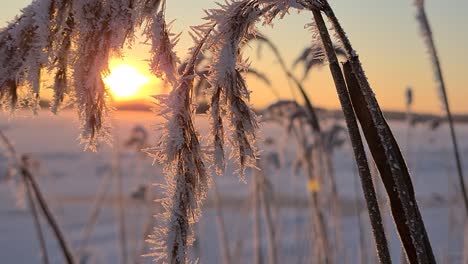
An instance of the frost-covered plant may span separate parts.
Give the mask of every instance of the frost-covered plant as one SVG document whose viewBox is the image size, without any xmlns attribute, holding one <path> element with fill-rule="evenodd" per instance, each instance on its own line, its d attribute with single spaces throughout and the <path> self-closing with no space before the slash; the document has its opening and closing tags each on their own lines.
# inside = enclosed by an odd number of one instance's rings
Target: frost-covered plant
<svg viewBox="0 0 468 264">
<path fill-rule="evenodd" d="M 165 80 L 172 85 L 175 85 L 178 77 L 177 66 L 181 62 L 173 50 L 177 44 L 180 34 L 176 35 L 170 32 L 170 25 L 167 24 L 165 18 L 165 0 L 164 0 L 161 9 L 153 17 L 145 31 L 146 35 L 151 42 L 151 55 L 150 68 L 154 75 Z"/>
<path fill-rule="evenodd" d="M 25 87 L 31 102 L 37 102 L 41 88 L 41 70 L 46 69 L 55 74 L 53 111 L 57 110 L 65 95 L 70 95 L 72 103 L 78 108 L 82 126 L 82 138 L 89 148 L 95 148 L 99 139 L 105 139 L 108 132 L 106 121 L 110 108 L 107 104 L 108 95 L 101 76 L 108 71 L 108 61 L 111 55 L 118 55 L 125 42 L 132 39 L 136 28 L 147 22 L 145 32 L 152 44 L 151 70 L 174 87 L 170 95 L 158 97 L 161 115 L 167 119 L 163 127 L 164 132 L 157 146 L 149 150 L 157 160 L 165 164 L 165 198 L 162 202 L 165 212 L 162 216 L 163 224 L 153 237 L 155 257 L 162 262 L 187 263 L 187 249 L 193 243 L 192 226 L 198 219 L 210 180 L 205 165 L 206 159 L 194 123 L 194 106 L 193 102 L 195 70 L 200 55 L 205 48 L 213 53 L 213 61 L 208 69 L 210 86 L 213 147 L 212 158 L 219 174 L 225 167 L 225 135 L 229 137 L 233 157 L 237 160 L 239 173 L 242 177 L 247 166 L 255 166 L 258 156 L 255 146 L 257 119 L 248 102 L 250 93 L 242 76 L 248 66 L 240 51 L 249 36 L 256 35 L 254 24 L 260 20 L 271 25 L 274 19 L 286 15 L 291 8 L 312 11 L 316 27 L 315 35 L 320 37 L 336 86 L 355 153 L 381 262 L 390 263 L 387 244 L 381 223 L 380 214 L 356 117 L 358 117 L 369 145 L 380 171 L 389 195 L 396 225 L 411 263 L 433 263 L 434 259 L 426 231 L 416 202 L 409 172 L 367 80 L 359 60 L 338 20 L 326 0 L 230 0 L 207 12 L 207 23 L 194 29 L 194 46 L 189 53 L 189 61 L 179 64 L 173 49 L 178 37 L 171 34 L 165 20 L 164 7 L 157 13 L 161 0 L 36 0 L 0 33 L 0 93 L 1 105 L 7 108 L 15 108 L 20 95 L 18 87 Z M 350 82 L 348 88 L 322 15 L 323 11 L 329 19 L 338 39 L 342 45 L 349 63 L 345 71 Z"/>
<path fill-rule="evenodd" d="M 26 198 L 26 190 L 23 179 L 20 174 L 20 164 L 18 161 L 16 153 L 11 143 L 1 130 L 0 132 L 0 148 L 1 152 L 0 157 L 5 158 L 7 162 L 6 163 L 6 179 L 10 185 L 11 191 L 15 199 L 15 205 L 17 209 L 24 210 L 27 208 Z"/>
<path fill-rule="evenodd" d="M 38 238 L 40 241 L 41 249 L 43 256 L 43 260 L 47 264 L 47 259 L 46 247 L 42 233 L 39 217 L 36 211 L 35 203 L 36 203 L 47 221 L 53 232 L 61 249 L 67 264 L 71 264 L 75 263 L 73 255 L 62 233 L 43 196 L 37 183 L 30 170 L 31 161 L 29 155 L 23 155 L 19 158 L 13 145 L 3 132 L 0 130 L 0 147 L 6 155 L 10 161 L 10 164 L 17 173 L 16 177 L 22 177 L 35 222 L 36 226 L 36 230 L 38 233 Z"/>
<path fill-rule="evenodd" d="M 210 83 L 213 88 L 211 105 L 212 131 L 214 139 L 214 159 L 218 173 L 224 171 L 225 164 L 224 157 L 224 141 L 225 133 L 222 113 L 227 115 L 229 130 L 233 133 L 229 143 L 233 146 L 232 152 L 239 165 L 239 174 L 243 177 L 245 167 L 255 165 L 256 149 L 254 144 L 255 136 L 255 131 L 258 127 L 256 116 L 252 109 L 248 106 L 249 92 L 241 73 L 246 67 L 239 55 L 241 45 L 247 40 L 246 35 L 251 32 L 253 23 L 258 19 L 260 8 L 257 1 L 235 1 L 229 2 L 217 9 L 209 10 L 207 19 L 218 25 L 209 43 L 213 56 L 213 62 L 210 68 Z"/>
<path fill-rule="evenodd" d="M 330 160 L 325 159 L 331 155 L 332 142 L 335 142 L 334 136 L 335 132 L 326 130 L 322 130 L 313 107 L 307 95 L 308 108 L 303 107 L 294 101 L 287 101 L 281 100 L 269 106 L 263 114 L 266 118 L 278 122 L 286 127 L 289 134 L 297 140 L 299 153 L 296 158 L 302 166 L 308 181 L 308 185 L 325 186 L 326 181 L 330 182 L 330 189 L 335 225 L 335 243 L 340 246 L 341 242 L 339 216 L 338 212 L 339 208 L 338 194 Z M 326 196 L 328 195 L 326 187 L 314 187 L 309 189 L 309 204 L 313 221 L 313 229 L 318 242 L 313 244 L 317 255 L 321 262 L 325 263 L 331 261 L 329 247 L 329 240 L 327 229 L 327 221 L 321 201 L 327 200 Z"/>
<path fill-rule="evenodd" d="M 21 14 L 0 31 L 0 106 L 5 109 L 15 110 L 19 102 L 26 101 L 37 109 L 41 91 L 46 87 L 42 79 L 46 72 L 54 76 L 51 87 L 54 92 L 51 110 L 56 113 L 67 94 L 70 98 L 72 103 L 78 110 L 82 126 L 81 138 L 87 148 L 95 149 L 99 140 L 106 140 L 109 132 L 109 127 L 106 121 L 110 108 L 107 103 L 109 95 L 101 77 L 108 72 L 108 61 L 111 56 L 118 56 L 125 43 L 132 40 L 135 30 L 145 22 L 152 19 L 153 13 L 157 10 L 160 0 L 122 0 L 106 1 L 84 0 L 34 0 L 30 5 L 22 10 Z"/>
<path fill-rule="evenodd" d="M 351 140 L 357 163 L 373 229 L 380 261 L 384 263 L 391 262 L 381 218 L 363 144 L 357 123 L 358 119 L 372 155 L 378 167 L 389 197 L 394 220 L 403 245 L 407 254 L 410 263 L 435 263 L 434 257 L 428 236 L 417 204 L 410 174 L 398 145 L 381 111 L 364 71 L 357 53 L 353 48 L 342 26 L 327 1 L 319 1 L 315 6 L 306 3 L 307 8 L 311 10 L 328 59 L 330 68 L 340 100 Z M 335 34 L 341 43 L 345 51 L 348 62 L 344 64 L 345 77 L 336 56 L 328 29 L 322 16 L 322 10 L 329 19 Z"/>
<path fill-rule="evenodd" d="M 228 1 L 217 9 L 207 10 L 206 24 L 195 29 L 195 46 L 191 51 L 188 61 L 183 63 L 178 67 L 181 74 L 175 83 L 173 91 L 167 96 L 159 96 L 160 113 L 167 118 L 163 136 L 156 147 L 151 150 L 159 161 L 167 164 L 165 169 L 166 179 L 165 191 L 168 198 L 163 200 L 165 224 L 157 230 L 153 240 L 156 259 L 173 263 L 187 263 L 187 248 L 192 242 L 191 226 L 199 217 L 202 202 L 205 196 L 209 181 L 197 133 L 193 124 L 194 105 L 192 104 L 193 90 L 193 80 L 196 74 L 195 70 L 201 50 L 206 46 L 213 53 L 213 61 L 209 69 L 209 81 L 212 88 L 211 110 L 213 122 L 214 161 L 218 172 L 223 172 L 225 164 L 224 140 L 225 132 L 232 134 L 229 141 L 239 165 L 239 173 L 242 177 L 246 166 L 255 166 L 257 156 L 255 146 L 255 131 L 257 127 L 256 117 L 248 103 L 249 93 L 241 73 L 247 68 L 240 58 L 240 48 L 246 40 L 246 35 L 254 32 L 253 24 L 261 15 L 274 10 L 274 5 L 268 1 L 247 0 L 249 1 Z M 224 131 L 224 118 L 228 119 L 229 131 Z M 160 53 L 166 49 L 159 49 Z"/>
<path fill-rule="evenodd" d="M 47 46 L 47 42 L 51 34 L 49 27 L 53 18 L 53 14 L 49 13 L 49 9 L 53 8 L 54 3 L 51 1 L 34 1 L 31 5 L 22 10 L 22 14 L 18 17 L 0 32 L 0 65 L 2 66 L 0 72 L 0 98 L 4 101 L 8 101 L 10 107 L 15 107 L 19 98 L 17 88 L 19 79 L 28 84 L 28 98 L 35 98 L 39 95 L 41 69 L 48 59 L 46 55 L 43 51 Z"/>
<path fill-rule="evenodd" d="M 424 0 L 415 0 L 414 3 L 417 9 L 417 20 L 420 26 L 421 35 L 427 47 L 434 73 L 434 76 L 437 84 L 440 97 L 440 101 L 445 111 L 447 120 L 448 120 L 456 165 L 460 187 L 465 207 L 466 215 L 468 215 L 468 195 L 465 184 L 463 169 L 461 161 L 461 157 L 459 149 L 452 115 L 449 102 L 445 83 L 440 61 L 433 37 L 432 31 L 425 9 Z"/>
<path fill-rule="evenodd" d="M 163 129 L 164 132 L 158 146 L 149 150 L 158 161 L 166 165 L 164 169 L 166 180 L 164 191 L 167 198 L 162 201 L 164 212 L 162 216 L 166 223 L 156 229 L 156 233 L 152 240 L 156 252 L 153 254 L 157 260 L 173 263 L 187 263 L 187 249 L 193 242 L 192 224 L 197 221 L 201 213 L 201 206 L 208 190 L 209 180 L 207 171 L 204 162 L 204 157 L 199 140 L 198 134 L 194 126 L 194 106 L 192 102 L 194 75 L 197 58 L 201 51 L 212 28 L 200 27 L 194 30 L 193 38 L 196 46 L 191 49 L 190 60 L 186 63 L 183 73 L 179 78 L 172 92 L 166 96 L 158 96 L 160 107 L 160 114 L 167 119 Z"/>
<path fill-rule="evenodd" d="M 312 69 L 318 66 L 323 66 L 326 61 L 326 56 L 323 49 L 323 46 L 318 44 L 317 42 L 313 42 L 311 46 L 305 48 L 301 54 L 297 57 L 293 64 L 293 68 L 299 64 L 302 63 L 304 67 L 304 71 L 303 75 L 302 80 L 305 80 Z M 345 53 L 342 48 L 337 45 L 334 45 L 336 54 L 341 56 L 345 56 Z"/>
</svg>

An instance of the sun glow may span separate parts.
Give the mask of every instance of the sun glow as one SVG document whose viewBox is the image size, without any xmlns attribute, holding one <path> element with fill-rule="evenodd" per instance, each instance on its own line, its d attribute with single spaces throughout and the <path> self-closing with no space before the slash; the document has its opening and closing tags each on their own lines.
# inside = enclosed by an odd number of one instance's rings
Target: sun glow
<svg viewBox="0 0 468 264">
<path fill-rule="evenodd" d="M 116 98 L 121 99 L 135 97 L 142 86 L 149 82 L 149 78 L 140 73 L 134 66 L 126 64 L 122 64 L 112 67 L 109 75 L 103 78 L 104 82 L 110 89 L 112 93 Z"/>
</svg>

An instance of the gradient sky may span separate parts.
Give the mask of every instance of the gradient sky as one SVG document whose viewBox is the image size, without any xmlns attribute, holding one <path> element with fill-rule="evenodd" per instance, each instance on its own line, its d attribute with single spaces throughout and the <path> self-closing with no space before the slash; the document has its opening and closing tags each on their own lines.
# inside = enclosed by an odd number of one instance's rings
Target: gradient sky
<svg viewBox="0 0 468 264">
<path fill-rule="evenodd" d="M 432 71 L 423 41 L 420 37 L 418 25 L 415 20 L 415 9 L 411 0 L 398 0 L 386 1 L 364 0 L 357 1 L 343 0 L 335 0 L 330 2 L 359 55 L 382 108 L 389 110 L 404 110 L 404 93 L 407 86 L 414 87 L 414 111 L 439 113 L 443 110 L 440 105 Z M 455 113 L 468 113 L 468 67 L 462 63 L 468 63 L 468 32 L 465 27 L 468 23 L 468 1 L 464 0 L 441 1 L 437 0 L 426 0 L 426 7 L 439 53 L 448 90 L 449 99 Z M 289 65 L 311 41 L 310 33 L 303 27 L 312 20 L 310 12 L 292 13 L 284 19 L 276 21 L 274 29 L 260 27 L 261 31 L 276 43 Z M 184 57 L 187 49 L 191 44 L 187 32 L 188 26 L 202 23 L 203 9 L 214 7 L 214 1 L 206 0 L 168 0 L 167 18 L 171 20 L 176 19 L 173 30 L 185 32 L 177 49 L 179 57 Z M 328 108 L 338 108 L 339 104 L 328 67 L 323 67 L 312 72 L 304 83 L 315 105 Z M 266 47 L 261 48 L 261 57 L 257 58 L 257 48 L 255 44 L 246 53 L 252 61 L 252 66 L 268 75 L 283 98 L 290 98 L 291 94 L 288 82 L 281 72 L 276 62 Z M 268 88 L 256 80 L 248 79 L 249 86 L 252 91 L 252 103 L 260 108 L 276 100 Z M 21 8 L 29 4 L 31 0 L 4 1 L 0 13 L 0 26 L 3 26 L 17 14 Z M 142 68 L 146 68 L 143 61 L 147 56 L 147 49 L 138 44 L 133 51 L 126 52 L 128 60 Z M 302 76 L 299 68 L 296 75 Z"/>
</svg>

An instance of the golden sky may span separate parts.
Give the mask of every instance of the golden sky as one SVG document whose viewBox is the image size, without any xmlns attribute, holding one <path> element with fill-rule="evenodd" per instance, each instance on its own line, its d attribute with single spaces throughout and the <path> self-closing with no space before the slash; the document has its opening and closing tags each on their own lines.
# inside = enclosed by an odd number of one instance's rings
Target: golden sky
<svg viewBox="0 0 468 264">
<path fill-rule="evenodd" d="M 415 9 L 412 5 L 412 0 L 398 0 L 386 1 L 364 0 L 357 1 L 341 0 L 330 1 L 349 36 L 362 61 L 370 82 L 382 107 L 388 110 L 403 110 L 405 102 L 404 95 L 406 87 L 411 86 L 414 90 L 414 110 L 421 112 L 441 113 L 442 109 L 439 102 L 438 95 L 428 57 L 415 20 Z M 468 62 L 468 35 L 465 27 L 468 23 L 466 12 L 468 8 L 468 1 L 464 0 L 441 1 L 437 0 L 426 0 L 427 11 L 433 30 L 447 85 L 450 102 L 455 113 L 468 113 L 468 104 L 464 103 L 468 96 L 468 68 L 464 63 Z M 311 37 L 305 26 L 311 19 L 311 14 L 304 12 L 299 13 L 293 12 L 283 20 L 276 21 L 274 28 L 260 28 L 278 47 L 290 66 L 298 55 L 311 41 Z M 174 31 L 183 33 L 180 43 L 177 48 L 178 55 L 184 58 L 187 49 L 191 44 L 187 31 L 189 25 L 200 24 L 204 8 L 214 7 L 214 1 L 206 0 L 193 1 L 187 0 L 170 0 L 167 5 L 167 16 L 169 20 L 175 19 Z M 304 84 L 315 105 L 328 108 L 338 108 L 339 104 L 328 67 L 323 67 L 312 71 Z M 244 54 L 250 58 L 253 67 L 269 76 L 275 88 L 285 98 L 291 98 L 289 83 L 281 72 L 277 63 L 266 46 L 262 47 L 259 58 L 255 44 Z M 262 107 L 277 100 L 264 84 L 253 79 L 248 79 L 249 86 L 252 91 L 252 104 L 257 107 Z M 145 75 L 150 75 L 145 61 L 148 57 L 147 48 L 143 45 L 136 45 L 134 50 L 126 52 L 125 62 L 134 65 Z M 32 1 L 26 0 L 4 2 L 0 11 L 0 26 L 4 26 L 23 7 Z M 153 78 L 150 82 L 143 87 L 141 94 L 151 95 L 161 91 L 159 82 Z M 302 72 L 300 68 L 296 72 L 299 78 Z"/>
</svg>

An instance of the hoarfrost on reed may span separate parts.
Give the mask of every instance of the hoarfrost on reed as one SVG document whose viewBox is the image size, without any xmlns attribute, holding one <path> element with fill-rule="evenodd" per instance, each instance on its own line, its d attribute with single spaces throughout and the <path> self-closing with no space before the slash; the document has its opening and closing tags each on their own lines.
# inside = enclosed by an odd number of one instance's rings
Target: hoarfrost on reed
<svg viewBox="0 0 468 264">
<path fill-rule="evenodd" d="M 119 56 L 125 43 L 133 42 L 135 30 L 144 22 L 151 19 L 151 15 L 157 10 L 160 0 L 127 0 L 105 1 L 83 0 L 36 0 L 22 10 L 21 14 L 0 31 L 0 106 L 4 109 L 14 110 L 19 106 L 18 102 L 29 105 L 34 109 L 38 108 L 41 91 L 46 88 L 41 77 L 46 74 L 54 75 L 52 87 L 54 94 L 51 109 L 56 114 L 67 95 L 70 99 L 70 103 L 78 109 L 82 129 L 81 138 L 87 148 L 95 150 L 99 141 L 108 139 L 109 126 L 106 120 L 111 109 L 108 105 L 109 94 L 101 78 L 108 72 L 108 61 L 111 56 Z"/>
<path fill-rule="evenodd" d="M 192 100 L 196 61 L 211 29 L 209 29 L 204 37 L 199 37 L 204 29 L 196 29 L 194 37 L 195 47 L 191 50 L 190 59 L 187 63 L 183 73 L 179 78 L 171 93 L 166 96 L 157 96 L 158 102 L 161 109 L 159 113 L 167 120 L 163 126 L 163 134 L 157 146 L 149 150 L 160 163 L 166 164 L 164 169 L 166 182 L 163 186 L 166 198 L 161 201 L 165 211 L 161 215 L 163 222 L 155 229 L 155 233 L 151 240 L 154 245 L 152 256 L 161 261 L 170 261 L 170 263 L 187 263 L 187 249 L 193 242 L 193 236 L 192 225 L 197 222 L 201 212 L 202 203 L 206 196 L 210 180 L 204 162 L 204 154 L 201 150 L 199 136 L 194 126 L 194 105 Z"/>
</svg>

